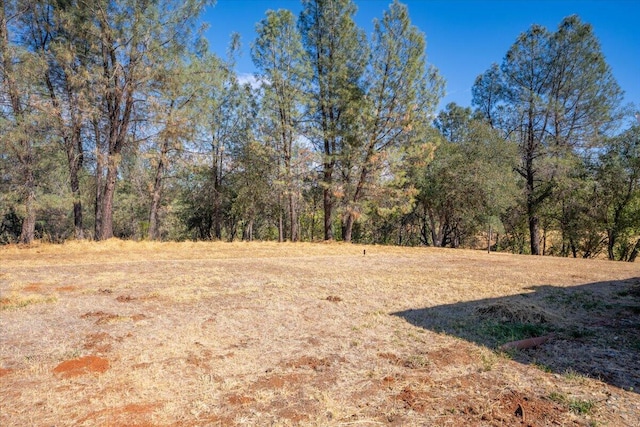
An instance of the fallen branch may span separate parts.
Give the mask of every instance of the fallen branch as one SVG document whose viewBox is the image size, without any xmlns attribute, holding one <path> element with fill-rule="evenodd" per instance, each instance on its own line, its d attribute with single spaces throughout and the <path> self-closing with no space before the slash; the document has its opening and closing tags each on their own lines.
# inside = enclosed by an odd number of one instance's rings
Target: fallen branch
<svg viewBox="0 0 640 427">
<path fill-rule="evenodd" d="M 548 335 L 539 337 L 530 338 L 522 340 L 514 341 L 506 343 L 500 346 L 499 349 L 504 351 L 514 349 L 520 350 L 535 347 L 543 344 L 553 337 L 553 333 Z"/>
</svg>

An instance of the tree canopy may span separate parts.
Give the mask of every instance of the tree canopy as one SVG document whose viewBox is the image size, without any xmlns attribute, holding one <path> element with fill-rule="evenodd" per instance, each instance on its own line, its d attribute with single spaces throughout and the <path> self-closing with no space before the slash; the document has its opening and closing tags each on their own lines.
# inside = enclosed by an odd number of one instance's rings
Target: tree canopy
<svg viewBox="0 0 640 427">
<path fill-rule="evenodd" d="M 565 17 L 554 32 L 535 24 L 521 34 L 505 54 L 502 63 L 493 65 L 472 85 L 473 109 L 450 103 L 438 112 L 446 81 L 428 61 L 425 34 L 411 22 L 409 8 L 396 0 L 374 21 L 371 35 L 355 24 L 356 4 L 351 0 L 303 0 L 299 17 L 287 10 L 268 11 L 256 26 L 257 38 L 248 43 L 257 72 L 255 85 L 242 84 L 234 70 L 241 40 L 232 35 L 226 59 L 211 53 L 200 26 L 200 14 L 213 0 L 146 2 L 127 0 L 74 1 L 6 0 L 0 6 L 0 243 L 115 237 L 158 240 L 209 239 L 339 240 L 350 242 L 484 248 L 534 254 L 635 260 L 640 250 L 640 135 L 631 110 L 621 105 L 622 91 L 614 79 L 592 27 L 576 16 Z"/>
</svg>

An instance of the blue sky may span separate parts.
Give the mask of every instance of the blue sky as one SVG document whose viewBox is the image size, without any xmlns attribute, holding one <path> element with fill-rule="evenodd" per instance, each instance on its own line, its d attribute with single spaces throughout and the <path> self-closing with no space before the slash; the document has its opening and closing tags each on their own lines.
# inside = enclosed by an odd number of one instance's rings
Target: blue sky
<svg viewBox="0 0 640 427">
<path fill-rule="evenodd" d="M 502 59 L 519 34 L 525 31 L 533 24 L 541 24 L 553 32 L 564 17 L 577 13 L 583 21 L 591 24 L 601 44 L 602 50 L 619 84 L 625 92 L 625 102 L 635 104 L 636 109 L 640 108 L 640 0 L 585 0 L 579 1 L 547 0 L 406 0 L 412 22 L 426 35 L 428 62 L 436 66 L 447 82 L 446 93 L 440 107 L 452 101 L 464 106 L 471 106 L 471 88 L 476 77 L 487 69 L 493 62 L 501 63 Z M 206 11 L 202 18 L 210 27 L 206 34 L 212 50 L 221 56 L 225 55 L 231 32 L 238 32 L 242 39 L 242 53 L 235 70 L 242 76 L 256 72 L 250 57 L 250 44 L 255 38 L 255 24 L 264 18 L 266 9 L 289 9 L 297 16 L 302 8 L 299 0 L 218 0 L 216 5 Z M 369 35 L 372 30 L 372 19 L 381 17 L 392 0 L 355 0 L 358 10 L 354 19 Z"/>
</svg>

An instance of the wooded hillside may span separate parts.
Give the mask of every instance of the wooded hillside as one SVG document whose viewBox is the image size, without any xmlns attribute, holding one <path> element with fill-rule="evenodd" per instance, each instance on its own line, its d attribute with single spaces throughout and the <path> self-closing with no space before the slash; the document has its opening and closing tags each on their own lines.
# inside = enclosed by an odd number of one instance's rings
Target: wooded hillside
<svg viewBox="0 0 640 427">
<path fill-rule="evenodd" d="M 225 59 L 212 54 L 202 32 L 200 15 L 212 0 L 148 1 L 122 0 L 4 0 L 0 6 L 0 243 L 119 238 L 161 240 L 259 240 L 298 241 L 336 240 L 381 244 L 480 247 L 523 253 L 581 257 L 605 255 L 610 259 L 634 261 L 640 249 L 640 128 L 632 109 L 622 105 L 622 92 L 606 62 L 592 27 L 575 16 L 566 17 L 554 30 L 535 25 L 523 31 L 499 62 L 478 77 L 473 86 L 473 108 L 450 104 L 438 112 L 446 80 L 427 60 L 425 34 L 411 23 L 408 9 L 396 0 L 374 24 L 373 34 L 366 34 L 354 21 L 356 6 L 352 0 L 304 0 L 300 17 L 286 10 L 268 11 L 257 25 L 258 39 L 249 42 L 260 85 L 241 84 L 234 70 L 240 40 L 233 36 Z"/>
</svg>

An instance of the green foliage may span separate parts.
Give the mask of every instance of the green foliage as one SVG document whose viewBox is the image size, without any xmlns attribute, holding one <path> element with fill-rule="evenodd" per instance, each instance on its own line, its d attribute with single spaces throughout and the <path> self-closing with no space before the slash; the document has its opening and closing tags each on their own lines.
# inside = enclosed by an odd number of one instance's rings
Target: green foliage
<svg viewBox="0 0 640 427">
<path fill-rule="evenodd" d="M 508 51 L 500 68 L 495 65 L 477 79 L 473 89 L 474 101 L 478 113 L 493 127 L 500 130 L 506 138 L 512 139 L 519 145 L 520 163 L 516 170 L 523 181 L 524 205 L 527 217 L 531 254 L 540 254 L 540 226 L 546 203 L 550 200 L 559 200 L 557 192 L 558 181 L 566 177 L 565 161 L 581 151 L 595 147 L 601 136 L 612 122 L 621 98 L 621 91 L 605 61 L 591 26 L 580 21 L 576 15 L 564 19 L 554 34 L 539 25 L 534 25 L 520 36 Z"/>
<path fill-rule="evenodd" d="M 601 155 L 596 169 L 596 173 L 598 201 L 601 208 L 601 218 L 607 233 L 608 243 L 608 259 L 628 260 L 640 251 L 640 126 L 635 125 L 616 138 L 612 139 L 605 153 Z"/>
<path fill-rule="evenodd" d="M 534 337 L 538 337 L 546 334 L 550 331 L 547 326 L 540 324 L 535 324 L 516 322 L 502 322 L 486 321 L 479 324 L 475 333 L 487 340 L 497 344 L 503 344 L 509 342 L 521 340 Z"/>
<path fill-rule="evenodd" d="M 356 4 L 351 0 L 305 0 L 298 19 L 288 10 L 268 11 L 258 25 L 250 53 L 259 73 L 252 85 L 241 84 L 234 70 L 240 47 L 239 35 L 232 35 L 225 61 L 209 53 L 197 20 L 208 0 L 142 2 L 131 0 L 103 0 L 92 2 L 14 1 L 2 2 L 3 25 L 0 32 L 1 94 L 7 105 L 0 111 L 0 243 L 28 242 L 35 238 L 57 241 L 88 235 L 98 239 L 114 236 L 138 239 L 244 239 L 313 240 L 326 239 L 387 244 L 486 247 L 485 234 L 491 229 L 494 250 L 594 257 L 606 253 L 610 259 L 634 261 L 640 251 L 639 126 L 617 131 L 620 94 L 591 27 L 575 17 L 565 18 L 554 33 L 536 24 L 516 39 L 501 65 L 494 65 L 476 80 L 473 90 L 475 111 L 451 104 L 436 116 L 445 81 L 427 61 L 425 35 L 411 23 L 408 8 L 397 0 L 375 21 L 370 38 L 355 23 Z"/>
<path fill-rule="evenodd" d="M 276 175 L 271 184 L 276 187 L 280 218 L 286 212 L 287 229 L 285 233 L 283 220 L 279 220 L 279 241 L 288 238 L 295 242 L 299 239 L 300 191 L 301 183 L 304 178 L 304 172 L 300 172 L 300 157 L 295 155 L 300 152 L 299 139 L 302 133 L 302 124 L 306 118 L 304 106 L 309 102 L 306 91 L 311 77 L 310 61 L 305 53 L 293 14 L 289 10 L 267 11 L 267 17 L 257 25 L 258 37 L 252 47 L 252 56 L 254 63 L 262 73 L 261 77 L 262 89 L 261 97 L 263 129 L 262 135 L 271 148 L 271 158 Z"/>
<path fill-rule="evenodd" d="M 515 164 L 516 153 L 514 144 L 502 138 L 493 130 L 481 121 L 472 118 L 470 109 L 466 109 L 450 103 L 445 111 L 441 112 L 436 121 L 436 126 L 440 133 L 442 141 L 436 150 L 434 159 L 416 178 L 417 185 L 420 190 L 417 209 L 421 213 L 424 226 L 429 232 L 430 243 L 436 246 L 457 246 L 471 243 L 480 230 L 487 229 L 490 225 L 496 229 L 503 228 L 499 218 L 505 214 L 509 208 L 515 204 L 517 189 L 511 174 Z"/>
<path fill-rule="evenodd" d="M 364 32 L 356 26 L 353 17 L 356 11 L 356 5 L 350 0 L 305 0 L 298 24 L 302 41 L 311 64 L 312 76 L 308 86 L 310 95 L 308 108 L 311 120 L 307 135 L 322 157 L 322 177 L 324 220 L 324 239 L 329 240 L 334 238 L 334 213 L 338 197 L 343 197 L 344 191 L 336 177 L 338 162 L 347 160 L 347 166 L 343 169 L 348 170 L 350 143 L 354 141 L 359 124 L 357 120 L 353 120 L 361 109 L 360 102 L 363 98 L 361 85 L 368 55 L 368 48 Z"/>
<path fill-rule="evenodd" d="M 359 101 L 357 115 L 351 119 L 353 126 L 350 131 L 339 164 L 342 179 L 343 239 L 349 242 L 352 238 L 352 226 L 363 214 L 363 202 L 370 200 L 388 200 L 396 206 L 391 212 L 385 206 L 380 206 L 377 213 L 383 217 L 394 216 L 398 218 L 407 214 L 415 194 L 411 185 L 407 185 L 407 175 L 404 170 L 407 158 L 413 155 L 416 146 L 424 145 L 428 118 L 433 115 L 436 106 L 442 94 L 442 81 L 435 69 L 427 69 L 425 50 L 426 45 L 423 34 L 411 24 L 407 7 L 396 1 L 391 4 L 381 20 L 374 23 L 374 32 L 371 42 L 369 65 L 366 70 L 361 90 L 364 95 Z"/>
<path fill-rule="evenodd" d="M 596 402 L 589 400 L 584 400 L 569 398 L 565 394 L 557 392 L 553 392 L 549 394 L 549 399 L 553 401 L 561 404 L 566 406 L 569 410 L 579 415 L 588 415 L 592 412 L 596 405 Z"/>
</svg>

